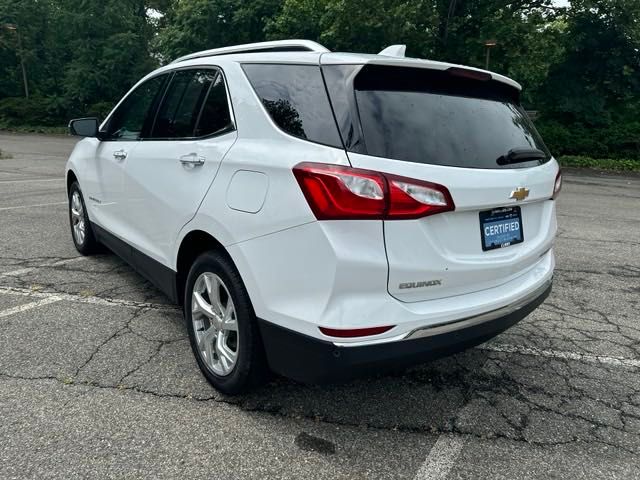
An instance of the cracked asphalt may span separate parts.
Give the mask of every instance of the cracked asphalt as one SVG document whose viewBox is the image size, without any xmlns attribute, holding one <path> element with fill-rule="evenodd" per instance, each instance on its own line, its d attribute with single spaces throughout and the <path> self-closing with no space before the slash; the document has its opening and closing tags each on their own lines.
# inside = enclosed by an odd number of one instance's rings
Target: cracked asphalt
<svg viewBox="0 0 640 480">
<path fill-rule="evenodd" d="M 0 478 L 256 478 L 430 478 L 560 478 L 640 478 L 640 178 L 568 172 L 558 206 L 557 268 L 553 293 L 542 306 L 520 324 L 480 347 L 398 374 L 327 387 L 305 386 L 279 378 L 250 395 L 230 398 L 215 392 L 200 375 L 190 350 L 179 309 L 111 253 L 79 259 L 70 239 L 63 174 L 65 161 L 75 142 L 70 138 L 0 133 L 0 149 L 14 158 L 0 159 Z"/>
</svg>

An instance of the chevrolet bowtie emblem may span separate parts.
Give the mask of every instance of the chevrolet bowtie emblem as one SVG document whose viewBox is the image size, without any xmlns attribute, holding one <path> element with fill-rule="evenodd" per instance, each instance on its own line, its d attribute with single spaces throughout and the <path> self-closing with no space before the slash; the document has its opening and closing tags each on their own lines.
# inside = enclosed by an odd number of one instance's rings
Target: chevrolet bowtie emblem
<svg viewBox="0 0 640 480">
<path fill-rule="evenodd" d="M 521 201 L 528 197 L 529 193 L 529 189 L 528 189 L 524 187 L 520 187 L 515 190 L 511 192 L 510 198 L 515 200 L 517 201 Z"/>
</svg>

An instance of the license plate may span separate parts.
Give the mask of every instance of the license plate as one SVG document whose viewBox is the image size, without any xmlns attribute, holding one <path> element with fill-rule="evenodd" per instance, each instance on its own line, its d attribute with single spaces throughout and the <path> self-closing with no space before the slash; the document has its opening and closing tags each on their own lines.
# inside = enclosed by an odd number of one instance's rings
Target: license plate
<svg viewBox="0 0 640 480">
<path fill-rule="evenodd" d="M 479 212 L 482 246 L 483 251 L 486 251 L 505 247 L 523 242 L 524 238 L 522 225 L 521 210 L 519 206 L 514 207 L 506 207 L 485 211 Z"/>
</svg>

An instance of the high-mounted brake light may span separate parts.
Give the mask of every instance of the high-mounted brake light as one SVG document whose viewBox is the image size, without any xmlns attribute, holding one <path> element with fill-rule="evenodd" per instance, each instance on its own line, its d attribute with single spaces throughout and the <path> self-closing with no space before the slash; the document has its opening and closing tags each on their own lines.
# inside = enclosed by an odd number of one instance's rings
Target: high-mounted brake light
<svg viewBox="0 0 640 480">
<path fill-rule="evenodd" d="M 554 189 L 552 198 L 555 199 L 559 194 L 561 190 L 562 186 L 562 175 L 561 171 L 559 171 L 556 177 L 554 184 Z"/>
<path fill-rule="evenodd" d="M 493 78 L 490 73 L 457 67 L 451 67 L 446 70 L 450 75 L 481 81 L 489 81 Z"/>
<path fill-rule="evenodd" d="M 338 338 L 351 338 L 369 336 L 377 335 L 391 330 L 394 326 L 381 326 L 377 327 L 373 327 L 354 329 L 336 329 L 321 327 L 318 329 L 325 335 Z"/>
<path fill-rule="evenodd" d="M 379 172 L 342 166 L 313 163 L 300 163 L 293 168 L 293 172 L 317 220 L 360 219 L 382 219 L 386 220 L 419 218 L 456 209 L 447 187 L 438 184 Z"/>
</svg>

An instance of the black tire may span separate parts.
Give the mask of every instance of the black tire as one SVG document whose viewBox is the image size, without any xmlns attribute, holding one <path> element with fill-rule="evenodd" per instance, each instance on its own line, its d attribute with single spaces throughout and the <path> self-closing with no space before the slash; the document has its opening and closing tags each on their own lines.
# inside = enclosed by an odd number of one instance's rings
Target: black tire
<svg viewBox="0 0 640 480">
<path fill-rule="evenodd" d="M 193 264 L 187 277 L 184 301 L 184 316 L 193 353 L 202 372 L 211 385 L 221 392 L 230 395 L 239 394 L 263 383 L 267 377 L 268 369 L 256 317 L 248 294 L 239 273 L 230 259 L 225 255 L 214 251 L 201 254 Z M 237 345 L 237 360 L 231 372 L 223 376 L 216 374 L 206 363 L 198 345 L 195 328 L 192 316 L 192 295 L 196 281 L 204 273 L 211 273 L 218 276 L 224 283 L 234 304 L 238 332 Z"/>
<path fill-rule="evenodd" d="M 72 238 L 77 251 L 83 255 L 88 255 L 99 252 L 100 247 L 96 239 L 90 223 L 82 192 L 77 182 L 73 182 L 68 192 L 69 212 L 69 218 Z M 72 212 L 72 200 L 75 193 L 79 195 L 80 202 L 82 206 L 82 210 L 81 215 L 84 221 L 84 237 L 81 241 L 76 238 L 76 234 L 74 232 L 74 215 Z"/>
</svg>

